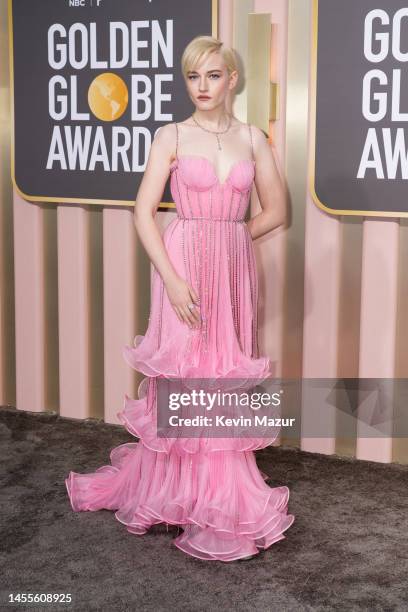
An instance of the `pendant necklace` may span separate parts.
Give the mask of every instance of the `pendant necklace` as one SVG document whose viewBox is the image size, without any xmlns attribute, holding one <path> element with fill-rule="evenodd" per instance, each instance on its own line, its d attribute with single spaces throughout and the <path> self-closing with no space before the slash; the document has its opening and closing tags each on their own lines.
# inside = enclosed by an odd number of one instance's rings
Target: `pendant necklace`
<svg viewBox="0 0 408 612">
<path fill-rule="evenodd" d="M 228 115 L 228 125 L 226 129 L 222 131 L 213 131 L 206 128 L 199 124 L 197 120 L 195 118 L 192 114 L 192 118 L 196 125 L 202 129 L 216 136 L 218 145 L 218 150 L 222 150 L 219 135 L 222 134 L 226 133 L 229 129 L 231 124 L 231 117 L 232 116 Z"/>
</svg>

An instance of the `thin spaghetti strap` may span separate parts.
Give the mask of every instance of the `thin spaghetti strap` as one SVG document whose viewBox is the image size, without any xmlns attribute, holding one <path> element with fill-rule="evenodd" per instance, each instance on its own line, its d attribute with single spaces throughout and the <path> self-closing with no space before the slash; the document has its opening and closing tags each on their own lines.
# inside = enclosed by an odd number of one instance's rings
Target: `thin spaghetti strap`
<svg viewBox="0 0 408 612">
<path fill-rule="evenodd" d="M 175 157 L 178 161 L 178 126 L 177 122 L 175 122 L 176 134 L 176 144 Z"/>
<path fill-rule="evenodd" d="M 250 138 L 251 144 L 251 153 L 253 161 L 255 159 L 254 154 L 253 143 L 252 134 L 251 125 L 248 123 L 247 123 L 249 131 Z"/>
</svg>

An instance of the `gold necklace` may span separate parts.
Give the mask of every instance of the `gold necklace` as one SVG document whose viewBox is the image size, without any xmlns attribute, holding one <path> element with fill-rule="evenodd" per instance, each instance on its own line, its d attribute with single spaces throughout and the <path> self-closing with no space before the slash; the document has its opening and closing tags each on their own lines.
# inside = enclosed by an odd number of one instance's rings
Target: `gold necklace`
<svg viewBox="0 0 408 612">
<path fill-rule="evenodd" d="M 199 124 L 199 123 L 195 118 L 193 113 L 192 118 L 194 122 L 195 122 L 197 126 L 206 131 L 212 134 L 215 134 L 216 138 L 217 138 L 218 148 L 220 150 L 222 149 L 220 141 L 219 135 L 222 134 L 226 133 L 229 129 L 231 125 L 231 117 L 232 116 L 228 115 L 228 121 L 229 119 L 228 125 L 226 129 L 222 131 L 216 131 L 210 130 Z"/>
</svg>

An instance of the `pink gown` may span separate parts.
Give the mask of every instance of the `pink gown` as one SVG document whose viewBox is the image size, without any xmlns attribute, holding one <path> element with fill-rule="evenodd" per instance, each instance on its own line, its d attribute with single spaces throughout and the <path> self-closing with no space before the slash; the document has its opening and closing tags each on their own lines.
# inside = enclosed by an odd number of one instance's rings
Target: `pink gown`
<svg viewBox="0 0 408 612">
<path fill-rule="evenodd" d="M 254 451 L 269 445 L 277 438 L 278 431 L 272 437 L 190 438 L 156 437 L 156 377 L 176 378 L 247 379 L 263 380 L 272 375 L 270 359 L 259 355 L 257 336 L 258 279 L 251 235 L 244 220 L 254 179 L 255 163 L 252 149 L 252 159 L 242 159 L 233 164 L 225 181 L 221 183 L 210 160 L 200 155 L 176 155 L 176 159 L 171 166 L 170 187 L 178 215 L 164 230 L 163 241 L 173 266 L 179 275 L 189 281 L 199 294 L 202 324 L 199 329 L 191 329 L 179 320 L 169 301 L 160 275 L 153 267 L 149 324 L 145 335 L 136 335 L 133 345 L 123 347 L 123 357 L 130 366 L 145 375 L 139 387 L 137 400 L 125 394 L 123 410 L 116 415 L 127 430 L 140 441 L 122 444 L 110 451 L 111 464 L 102 466 L 93 473 L 80 474 L 71 471 L 65 481 L 72 508 L 76 511 L 115 510 L 115 516 L 133 534 L 142 535 L 155 523 L 181 526 L 182 532 L 171 541 L 185 553 L 204 560 L 231 561 L 253 555 L 285 538 L 284 533 L 295 520 L 287 511 L 289 489 L 285 486 L 272 488 L 265 483 L 266 476 L 257 467 Z"/>
</svg>

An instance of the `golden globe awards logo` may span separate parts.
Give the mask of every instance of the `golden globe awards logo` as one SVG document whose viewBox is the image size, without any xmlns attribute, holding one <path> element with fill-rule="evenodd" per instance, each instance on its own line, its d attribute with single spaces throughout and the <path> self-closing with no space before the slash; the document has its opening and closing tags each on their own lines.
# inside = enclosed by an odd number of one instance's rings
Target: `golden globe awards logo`
<svg viewBox="0 0 408 612">
<path fill-rule="evenodd" d="M 149 35 L 142 23 L 134 21 L 129 24 L 114 22 L 104 24 L 103 29 L 107 36 L 107 56 L 103 56 L 99 51 L 97 23 L 74 23 L 68 30 L 60 24 L 52 24 L 48 31 L 48 64 L 56 73 L 50 78 L 48 88 L 48 104 L 50 116 L 54 122 L 46 168 L 51 169 L 57 166 L 64 170 L 95 168 L 100 162 L 106 170 L 116 170 L 121 162 L 125 172 L 143 170 L 146 162 L 146 155 L 140 160 L 135 153 L 141 149 L 142 128 L 116 125 L 111 128 L 111 147 L 109 151 L 104 126 L 89 127 L 90 113 L 100 122 L 107 123 L 115 122 L 123 116 L 129 106 L 130 121 L 139 123 L 154 111 L 155 119 L 161 121 L 171 121 L 173 115 L 165 110 L 170 99 L 169 86 L 173 79 L 172 69 L 174 64 L 173 45 L 173 20 L 166 20 L 163 25 L 157 20 L 152 22 Z M 86 91 L 86 97 L 80 95 L 79 81 L 82 81 L 82 92 L 91 73 L 107 67 L 122 71 L 129 67 L 133 70 L 130 76 L 130 92 L 124 79 L 115 72 L 102 72 L 93 78 Z M 164 67 L 150 78 L 143 70 Z M 77 125 L 72 125 L 69 121 L 75 121 Z"/>
<path fill-rule="evenodd" d="M 10 44 L 12 91 L 14 112 L 11 167 L 13 184 L 24 199 L 36 201 L 67 202 L 133 206 L 138 187 L 143 176 L 155 132 L 163 125 L 191 114 L 191 102 L 187 94 L 180 64 L 183 49 L 193 37 L 203 33 L 213 33 L 213 2 L 209 0 L 153 0 L 9 0 L 11 28 Z M 173 203 L 168 180 L 161 199 L 163 204 Z"/>
<path fill-rule="evenodd" d="M 362 83 L 362 102 L 361 106 L 364 119 L 374 126 L 388 117 L 394 126 L 399 123 L 403 125 L 395 129 L 385 128 L 379 130 L 375 127 L 369 127 L 359 168 L 357 174 L 357 178 L 363 178 L 371 171 L 377 179 L 387 178 L 393 181 L 398 175 L 408 180 L 408 137 L 405 133 L 405 126 L 408 119 L 408 112 L 402 112 L 402 95 L 408 84 L 408 72 L 406 68 L 408 60 L 407 40 L 408 30 L 408 6 L 400 9 L 393 14 L 387 10 L 377 9 L 370 11 L 366 16 L 364 23 L 364 57 L 373 67 L 364 76 Z M 383 66 L 388 57 L 392 59 L 392 70 L 384 69 Z M 408 111 L 408 105 L 404 106 Z"/>
<path fill-rule="evenodd" d="M 311 193 L 316 204 L 325 211 L 336 215 L 408 216 L 408 201 L 406 196 L 408 173 L 408 133 L 406 127 L 408 116 L 408 5 L 400 0 L 377 1 L 373 0 L 314 0 L 314 26 L 313 63 L 315 108 L 314 112 L 315 126 L 314 165 L 311 174 Z"/>
</svg>

